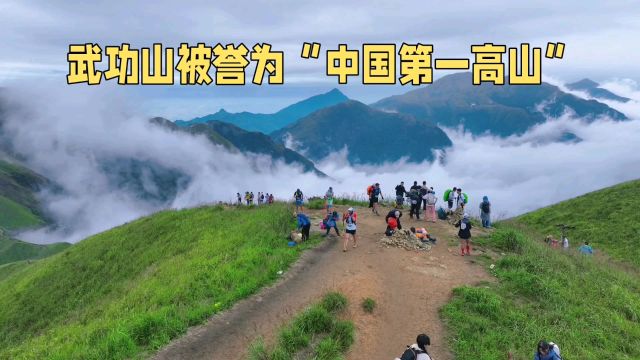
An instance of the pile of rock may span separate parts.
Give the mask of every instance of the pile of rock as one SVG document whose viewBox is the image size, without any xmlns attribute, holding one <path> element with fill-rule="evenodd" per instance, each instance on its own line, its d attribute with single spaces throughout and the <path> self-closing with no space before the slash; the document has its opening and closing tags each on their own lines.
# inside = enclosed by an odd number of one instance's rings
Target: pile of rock
<svg viewBox="0 0 640 360">
<path fill-rule="evenodd" d="M 407 230 L 398 230 L 391 236 L 385 236 L 380 239 L 380 243 L 384 246 L 391 247 L 391 246 L 413 251 L 427 251 L 431 250 L 431 244 L 428 242 L 426 243 L 417 238 L 414 234 Z"/>
</svg>

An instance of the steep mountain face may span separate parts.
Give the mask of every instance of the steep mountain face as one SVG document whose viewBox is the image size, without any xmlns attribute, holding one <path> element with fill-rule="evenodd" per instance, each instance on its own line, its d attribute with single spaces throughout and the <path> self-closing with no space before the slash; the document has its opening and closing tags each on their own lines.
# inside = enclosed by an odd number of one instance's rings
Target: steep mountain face
<svg viewBox="0 0 640 360">
<path fill-rule="evenodd" d="M 9 263 L 19 261 L 40 259 L 62 251 L 72 245 L 68 243 L 57 243 L 46 245 L 41 245 L 29 243 L 9 238 L 2 234 L 2 230 L 0 228 L 0 266 Z"/>
<path fill-rule="evenodd" d="M 46 222 L 46 217 L 40 203 L 35 194 L 42 189 L 53 186 L 48 179 L 15 162 L 10 162 L 2 159 L 0 155 L 0 227 L 13 230 L 41 225 Z M 3 156 L 8 159 L 6 155 Z"/>
<path fill-rule="evenodd" d="M 272 114 L 250 113 L 251 112 L 230 113 L 222 109 L 216 113 L 197 118 L 187 121 L 177 120 L 175 124 L 182 127 L 187 127 L 192 125 L 214 121 L 221 121 L 229 123 L 248 131 L 258 131 L 267 134 L 286 126 L 307 115 L 317 110 L 338 104 L 348 100 L 346 96 L 337 89 L 334 89 L 326 93 L 314 96 L 284 108 L 277 112 Z"/>
<path fill-rule="evenodd" d="M 622 102 L 627 102 L 631 99 L 617 95 L 603 88 L 596 82 L 586 78 L 579 81 L 566 85 L 568 89 L 582 91 L 586 92 L 590 96 L 599 99 L 610 100 Z"/>
<path fill-rule="evenodd" d="M 313 160 L 319 160 L 337 151 L 348 148 L 348 160 L 353 164 L 378 164 L 395 161 L 405 156 L 410 162 L 420 162 L 434 159 L 433 150 L 442 150 L 452 145 L 451 141 L 443 131 L 432 123 L 408 115 L 379 111 L 357 101 L 349 101 L 313 113 L 293 124 L 273 133 L 272 137 L 282 142 L 292 139 L 306 156 Z"/>
<path fill-rule="evenodd" d="M 470 73 L 460 73 L 443 77 L 429 86 L 414 90 L 402 95 L 389 97 L 372 104 L 374 108 L 414 115 L 415 117 L 427 119 L 439 125 L 453 128 L 464 125 L 465 130 L 475 134 L 488 133 L 504 137 L 525 132 L 533 126 L 545 122 L 548 116 L 557 117 L 568 111 L 588 121 L 592 121 L 603 115 L 618 120 L 626 119 L 625 115 L 595 100 L 585 100 L 563 92 L 555 86 L 545 83 L 539 85 L 505 85 L 499 86 L 485 83 L 479 86 L 473 86 Z"/>
<path fill-rule="evenodd" d="M 259 132 L 248 132 L 234 125 L 218 121 L 213 121 L 206 124 L 201 124 L 193 127 L 206 127 L 214 131 L 222 136 L 235 146 L 236 148 L 245 153 L 251 153 L 267 155 L 271 157 L 275 160 L 282 160 L 287 164 L 301 166 L 305 172 L 314 172 L 319 175 L 324 176 L 324 174 L 318 170 L 312 162 L 297 152 L 287 148 L 283 145 L 274 141 L 271 137 Z"/>
<path fill-rule="evenodd" d="M 205 135 L 212 143 L 226 147 L 229 151 L 236 152 L 249 153 L 269 156 L 275 161 L 282 161 L 287 164 L 302 167 L 303 171 L 308 172 L 313 172 L 321 176 L 326 176 L 322 172 L 317 169 L 311 161 L 298 153 L 285 147 L 268 136 L 260 132 L 250 132 L 231 124 L 219 121 L 213 121 L 191 125 L 187 127 L 181 127 L 164 118 L 154 118 L 150 121 L 160 126 L 166 127 L 174 131 L 178 131 L 187 132 L 196 135 Z"/>
</svg>

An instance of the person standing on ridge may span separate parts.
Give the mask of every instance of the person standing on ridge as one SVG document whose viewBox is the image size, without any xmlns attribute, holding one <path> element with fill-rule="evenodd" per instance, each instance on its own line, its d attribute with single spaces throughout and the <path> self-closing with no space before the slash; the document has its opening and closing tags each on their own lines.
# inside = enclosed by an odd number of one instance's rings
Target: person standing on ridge
<svg viewBox="0 0 640 360">
<path fill-rule="evenodd" d="M 422 185 L 420 188 L 420 200 L 422 204 L 422 208 L 426 213 L 426 208 L 427 204 L 426 201 L 426 197 L 428 193 L 429 190 L 427 186 L 426 181 L 424 181 L 423 180 Z"/>
<path fill-rule="evenodd" d="M 404 201 L 404 197 L 408 194 L 405 188 L 403 180 L 400 184 L 395 187 L 396 197 L 396 203 L 399 208 L 403 208 Z"/>
<path fill-rule="evenodd" d="M 326 209 L 327 213 L 330 213 L 333 206 L 334 198 L 334 193 L 332 187 L 329 187 L 329 188 L 325 195 Z"/>
<path fill-rule="evenodd" d="M 417 181 L 414 181 L 414 183 L 409 192 L 409 197 L 411 205 L 410 212 L 410 218 L 413 218 L 414 214 L 416 217 L 416 219 L 419 219 L 420 209 L 420 200 L 419 202 L 420 194 L 420 186 L 418 186 Z"/>
<path fill-rule="evenodd" d="M 237 192 L 237 205 L 242 205 L 242 198 L 239 192 Z"/>
<path fill-rule="evenodd" d="M 452 191 L 449 194 L 449 196 L 447 200 L 448 208 L 449 212 L 452 212 L 456 193 L 457 189 L 456 187 L 453 187 Z"/>
<path fill-rule="evenodd" d="M 491 204 L 487 196 L 484 196 L 482 201 L 479 206 L 480 210 L 480 215 L 482 223 L 483 228 L 490 228 L 491 226 L 490 216 L 491 210 Z"/>
<path fill-rule="evenodd" d="M 384 200 L 379 183 L 376 183 L 372 192 L 371 201 L 373 205 L 373 211 L 376 215 L 380 215 L 379 214 L 378 210 L 379 204 L 380 197 L 383 201 Z"/>
<path fill-rule="evenodd" d="M 437 201 L 437 196 L 436 198 L 435 193 L 431 187 L 428 191 L 425 201 L 426 201 L 425 220 L 428 221 L 436 223 L 436 211 L 435 209 Z"/>
<path fill-rule="evenodd" d="M 303 206 L 304 196 L 300 189 L 299 188 L 294 192 L 294 196 L 296 207 L 296 212 L 303 212 L 304 210 Z"/>
</svg>

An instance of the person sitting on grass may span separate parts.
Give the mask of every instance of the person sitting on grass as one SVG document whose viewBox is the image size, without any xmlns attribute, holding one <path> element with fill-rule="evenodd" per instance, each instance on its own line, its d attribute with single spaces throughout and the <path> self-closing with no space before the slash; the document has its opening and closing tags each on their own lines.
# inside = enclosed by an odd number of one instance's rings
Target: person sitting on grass
<svg viewBox="0 0 640 360">
<path fill-rule="evenodd" d="M 554 350 L 558 347 L 552 345 L 544 340 L 541 340 L 538 344 L 537 350 L 534 356 L 534 360 L 562 360 L 559 354 Z"/>
<path fill-rule="evenodd" d="M 302 241 L 306 241 L 309 237 L 310 227 L 311 227 L 311 223 L 309 219 L 305 214 L 301 212 L 297 214 L 298 228 L 297 226 L 298 230 L 301 230 L 302 234 Z"/>
<path fill-rule="evenodd" d="M 338 211 L 333 211 L 333 213 L 327 215 L 325 223 L 326 227 L 326 232 L 325 236 L 329 235 L 331 229 L 334 228 L 337 235 L 337 236 L 341 236 L 339 230 L 337 226 L 337 221 L 339 220 L 339 216 L 337 212 Z"/>
<path fill-rule="evenodd" d="M 429 337 L 425 334 L 421 334 L 417 336 L 416 343 L 410 346 L 407 346 L 407 348 L 401 356 L 401 357 L 394 359 L 397 360 L 432 360 L 427 351 L 427 346 L 430 345 L 430 341 Z"/>
<path fill-rule="evenodd" d="M 586 242 L 578 248 L 579 252 L 586 255 L 593 255 L 594 251 L 591 245 L 590 246 L 588 241 Z"/>
</svg>

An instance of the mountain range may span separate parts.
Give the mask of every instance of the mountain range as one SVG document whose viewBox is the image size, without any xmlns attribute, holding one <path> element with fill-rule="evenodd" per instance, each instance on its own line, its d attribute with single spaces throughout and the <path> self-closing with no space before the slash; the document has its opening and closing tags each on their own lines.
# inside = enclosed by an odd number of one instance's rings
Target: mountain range
<svg viewBox="0 0 640 360">
<path fill-rule="evenodd" d="M 627 102 L 631 99 L 625 97 L 619 96 L 606 89 L 600 87 L 598 83 L 592 80 L 586 78 L 579 81 L 566 85 L 567 89 L 574 90 L 583 91 L 593 98 L 623 102 Z"/>
<path fill-rule="evenodd" d="M 311 97 L 286 107 L 273 114 L 253 113 L 249 112 L 231 113 L 221 109 L 216 113 L 186 121 L 180 120 L 175 121 L 175 124 L 182 127 L 187 127 L 192 125 L 214 121 L 223 121 L 249 131 L 257 131 L 268 134 L 294 122 L 299 119 L 315 111 L 350 100 L 341 92 L 335 88 L 332 90 L 322 94 Z"/>
<path fill-rule="evenodd" d="M 371 105 L 377 109 L 408 114 L 431 121 L 437 125 L 452 128 L 463 126 L 465 130 L 477 135 L 487 133 L 504 137 L 522 134 L 536 125 L 544 123 L 550 117 L 558 117 L 568 112 L 588 121 L 593 121 L 601 117 L 607 117 L 617 120 L 625 120 L 627 116 L 596 100 L 586 100 L 562 91 L 557 87 L 547 83 L 539 85 L 497 85 L 485 83 L 478 86 L 472 85 L 471 73 L 466 72 L 445 76 L 428 86 L 413 90 L 401 95 L 387 97 Z"/>
</svg>

